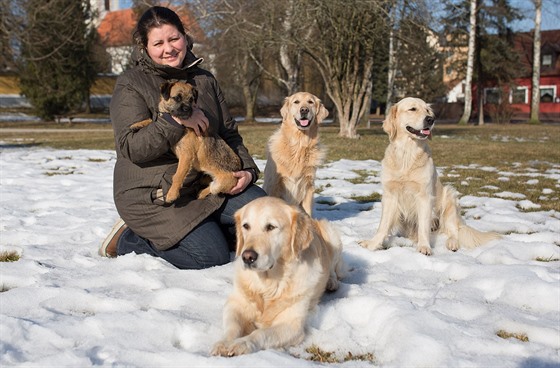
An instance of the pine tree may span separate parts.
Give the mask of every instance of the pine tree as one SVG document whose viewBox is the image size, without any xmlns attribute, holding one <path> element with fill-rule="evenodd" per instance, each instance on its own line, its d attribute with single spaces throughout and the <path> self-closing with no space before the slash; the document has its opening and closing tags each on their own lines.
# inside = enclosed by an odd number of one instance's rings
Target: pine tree
<svg viewBox="0 0 560 368">
<path fill-rule="evenodd" d="M 89 98 L 89 90 L 94 81 L 96 74 L 96 67 L 93 56 L 92 49 L 97 37 L 95 29 L 88 23 L 91 18 L 91 10 L 89 1 L 64 0 L 25 0 L 20 3 L 25 15 L 23 22 L 26 30 L 21 37 L 21 44 L 20 83 L 22 94 L 26 96 L 34 108 L 37 115 L 43 119 L 52 120 L 54 116 L 67 113 L 80 108 Z"/>
</svg>

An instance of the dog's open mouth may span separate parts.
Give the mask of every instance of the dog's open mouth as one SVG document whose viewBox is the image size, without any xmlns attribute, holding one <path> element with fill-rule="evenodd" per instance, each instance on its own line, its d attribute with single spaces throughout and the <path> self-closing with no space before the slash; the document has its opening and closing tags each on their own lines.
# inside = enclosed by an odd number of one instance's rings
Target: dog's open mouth
<svg viewBox="0 0 560 368">
<path fill-rule="evenodd" d="M 417 130 L 409 126 L 406 127 L 406 128 L 408 132 L 412 133 L 420 139 L 425 139 L 430 137 L 431 135 L 431 129 L 427 128 L 421 130 Z"/>
<path fill-rule="evenodd" d="M 312 119 L 304 118 L 298 119 L 294 117 L 294 120 L 296 124 L 299 128 L 303 128 L 303 129 L 307 128 L 311 125 L 312 121 Z"/>
</svg>

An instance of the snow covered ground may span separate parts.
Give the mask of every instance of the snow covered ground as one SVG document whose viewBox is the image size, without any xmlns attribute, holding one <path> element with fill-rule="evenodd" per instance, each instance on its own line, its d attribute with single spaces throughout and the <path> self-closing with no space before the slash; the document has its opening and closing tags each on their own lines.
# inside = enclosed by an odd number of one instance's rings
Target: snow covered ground
<svg viewBox="0 0 560 368">
<path fill-rule="evenodd" d="M 351 198 L 382 191 L 379 182 L 380 161 L 339 161 L 327 164 L 318 171 L 317 186 L 323 189 L 315 198 L 315 217 L 327 218 L 340 228 L 344 245 L 343 257 L 351 269 L 338 291 L 325 296 L 310 318 L 307 336 L 302 344 L 283 351 L 263 351 L 246 356 L 227 358 L 208 356 L 212 345 L 222 334 L 222 307 L 231 289 L 233 264 L 198 271 L 178 270 L 161 260 L 149 256 L 127 255 L 113 260 L 97 256 L 98 247 L 117 218 L 112 198 L 112 171 L 116 155 L 111 151 L 83 150 L 72 151 L 0 146 L 0 251 L 16 251 L 22 256 L 18 262 L 0 263 L 0 366 L 48 367 L 124 366 L 131 367 L 316 367 L 322 364 L 307 360 L 309 347 L 316 346 L 340 361 L 332 366 L 351 367 L 560 367 L 560 212 L 521 211 L 535 206 L 518 193 L 500 193 L 493 197 L 463 196 L 461 200 L 467 222 L 476 229 L 498 231 L 504 238 L 473 250 L 447 251 L 443 237 L 434 238 L 433 256 L 420 255 L 406 239 L 396 238 L 389 249 L 373 252 L 359 247 L 356 241 L 373 236 L 380 218 L 380 203 L 359 203 Z M 560 165 L 542 175 L 558 180 L 558 184 L 547 193 L 560 191 Z M 350 179 L 359 177 L 355 170 L 371 173 L 365 183 L 353 184 Z M 527 341 L 497 336 L 499 330 L 525 337 Z M 368 361 L 342 361 L 350 356 L 375 357 Z"/>
</svg>

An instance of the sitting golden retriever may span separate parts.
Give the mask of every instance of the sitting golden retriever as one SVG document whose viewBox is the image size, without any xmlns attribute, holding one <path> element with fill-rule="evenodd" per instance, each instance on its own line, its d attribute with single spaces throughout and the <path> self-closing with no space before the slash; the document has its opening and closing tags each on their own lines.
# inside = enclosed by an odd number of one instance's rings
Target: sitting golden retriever
<svg viewBox="0 0 560 368">
<path fill-rule="evenodd" d="M 382 248 L 383 242 L 394 229 L 416 242 L 418 251 L 426 255 L 431 255 L 430 233 L 437 230 L 447 236 L 447 248 L 455 252 L 460 247 L 471 248 L 498 238 L 498 234 L 478 231 L 466 225 L 461 217 L 455 190 L 450 186 L 443 186 L 438 177 L 427 141 L 431 136 L 434 123 L 434 114 L 430 106 L 420 99 L 407 97 L 403 99 L 391 108 L 388 116 L 383 123 L 383 129 L 389 136 L 390 143 L 386 150 L 382 163 L 381 181 L 383 190 L 381 219 L 376 235 L 370 240 L 359 242 L 362 246 L 373 250 Z"/>
<path fill-rule="evenodd" d="M 312 214 L 315 175 L 318 166 L 322 163 L 324 152 L 320 149 L 318 135 L 318 126 L 328 115 L 328 111 L 317 97 L 307 92 L 298 92 L 286 98 L 281 110 L 282 122 L 281 126 L 269 139 L 267 149 L 267 161 L 264 172 L 263 189 L 271 196 L 282 198 L 289 203 L 300 206 L 310 215 Z"/>
<path fill-rule="evenodd" d="M 224 311 L 224 338 L 213 347 L 212 355 L 232 356 L 250 353 L 263 349 L 284 347 L 296 344 L 303 340 L 305 323 L 309 311 L 316 306 L 325 290 L 333 291 L 337 289 L 343 270 L 341 255 L 342 246 L 338 233 L 326 220 L 316 221 L 296 206 L 290 205 L 278 198 L 270 197 L 261 197 L 244 206 L 235 213 L 237 238 L 236 267 L 234 281 L 234 290 L 227 300 Z"/>
</svg>

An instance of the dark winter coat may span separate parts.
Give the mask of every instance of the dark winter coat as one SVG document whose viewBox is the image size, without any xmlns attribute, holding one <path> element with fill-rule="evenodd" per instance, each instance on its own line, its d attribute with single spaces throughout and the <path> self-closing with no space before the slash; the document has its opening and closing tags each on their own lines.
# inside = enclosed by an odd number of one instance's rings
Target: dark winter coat
<svg viewBox="0 0 560 368">
<path fill-rule="evenodd" d="M 144 52 L 136 52 L 134 56 L 137 65 L 121 75 L 117 80 L 110 106 L 110 114 L 115 136 L 117 159 L 114 170 L 114 199 L 119 215 L 136 234 L 151 241 L 156 248 L 162 250 L 170 248 L 176 244 L 197 225 L 221 206 L 224 199 L 220 196 L 211 195 L 202 200 L 195 199 L 200 186 L 199 180 L 202 174 L 191 171 L 186 179 L 179 199 L 171 205 L 163 203 L 162 197 L 168 190 L 177 167 L 178 160 L 170 149 L 184 134 L 185 128 L 170 118 L 158 115 L 157 107 L 160 99 L 160 86 L 163 81 L 172 79 L 185 81 L 194 85 L 198 90 L 198 107 L 203 110 L 210 123 L 209 130 L 218 133 L 241 158 L 243 168 L 252 171 L 255 179 L 258 174 L 258 168 L 244 145 L 237 129 L 237 124 L 231 116 L 225 103 L 223 95 L 214 76 L 209 72 L 198 67 L 202 60 L 197 58 L 189 51 L 185 59 L 184 67 L 179 69 L 155 64 Z M 155 122 L 137 132 L 131 132 L 129 125 L 151 117 Z"/>
</svg>

